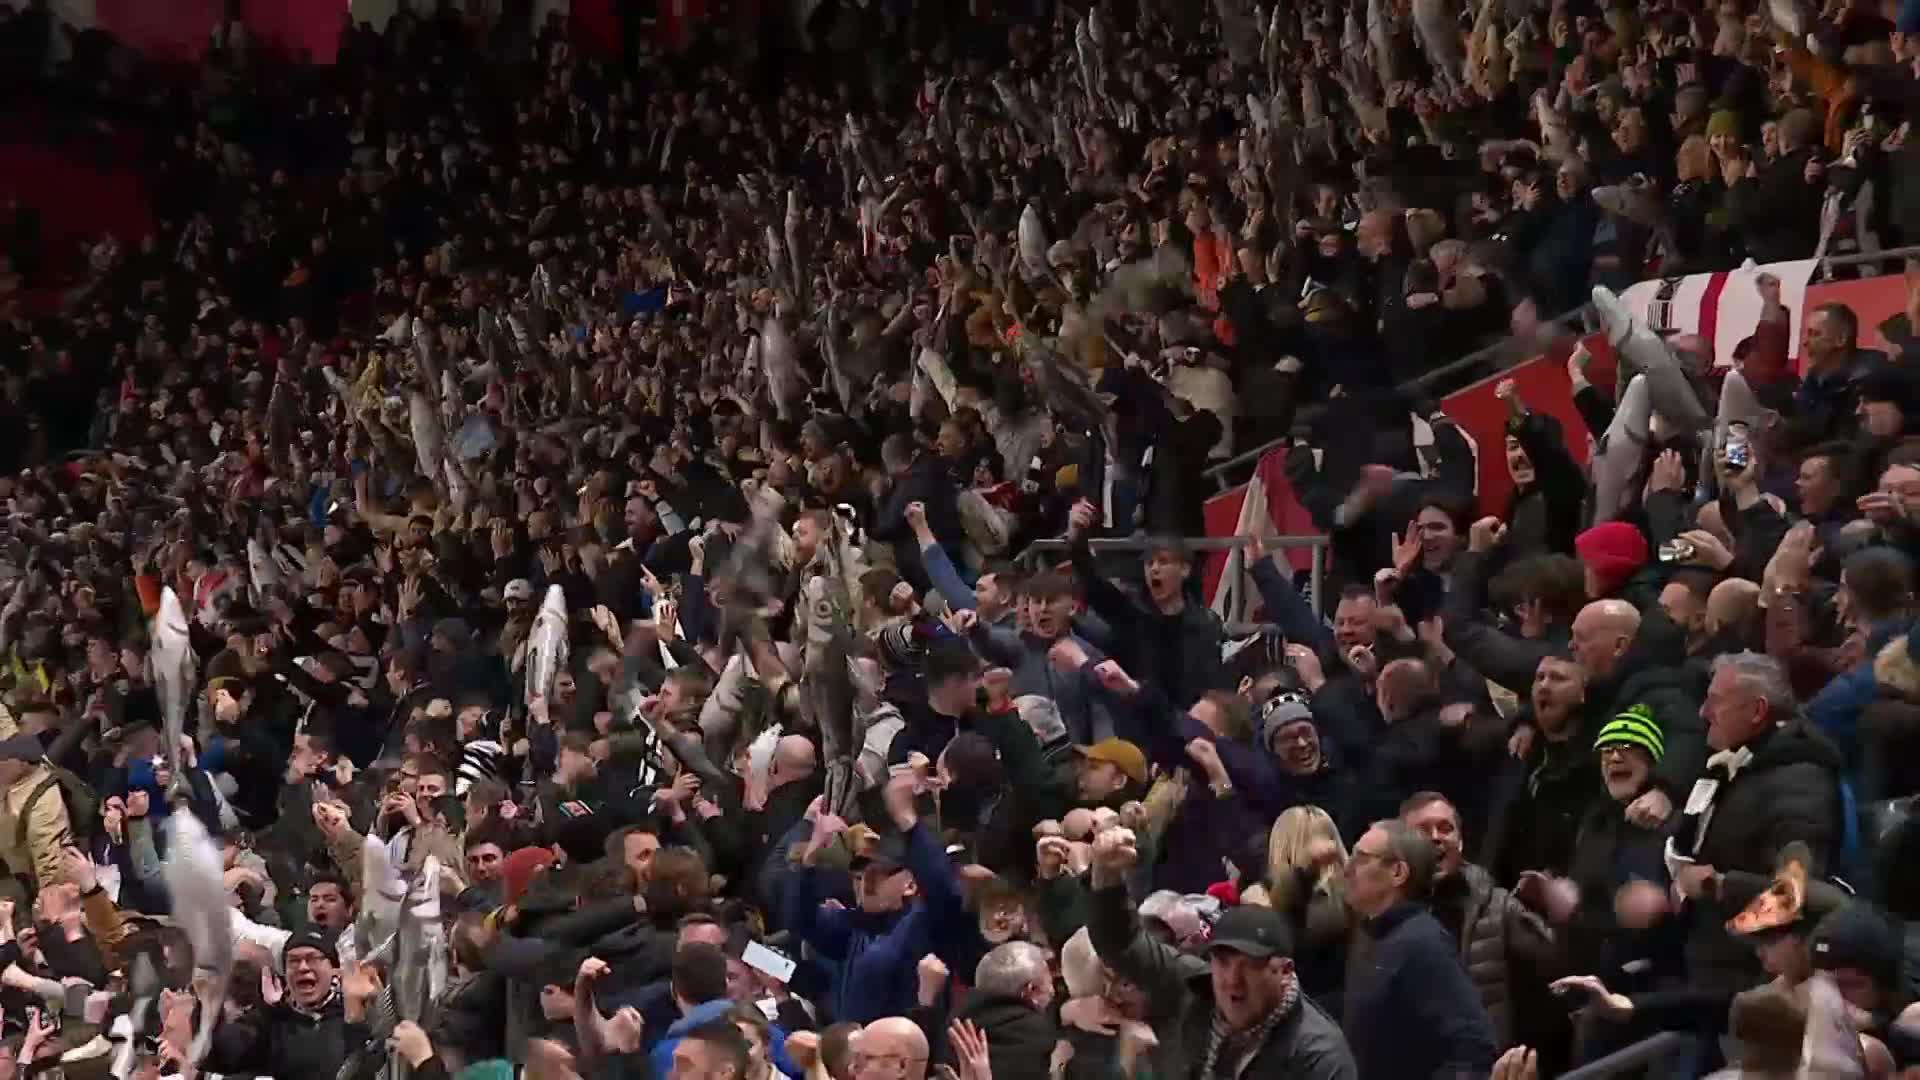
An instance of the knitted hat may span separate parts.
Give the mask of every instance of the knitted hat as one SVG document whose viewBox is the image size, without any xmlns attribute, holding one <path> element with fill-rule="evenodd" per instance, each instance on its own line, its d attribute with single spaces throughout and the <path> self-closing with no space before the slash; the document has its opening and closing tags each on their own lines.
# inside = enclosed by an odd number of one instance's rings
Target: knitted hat
<svg viewBox="0 0 1920 1080">
<path fill-rule="evenodd" d="M 922 667 L 928 648 L 916 632 L 915 625 L 910 621 L 900 621 L 884 627 L 878 636 L 878 643 L 883 658 L 889 671 L 908 670 L 917 671 Z"/>
<path fill-rule="evenodd" d="M 1706 132 L 1709 138 L 1720 135 L 1724 135 L 1737 140 L 1741 137 L 1742 119 L 1738 112 L 1730 109 L 1720 109 L 1711 113 L 1707 123 Z"/>
<path fill-rule="evenodd" d="M 1272 740 L 1283 728 L 1298 722 L 1315 723 L 1307 695 L 1298 691 L 1284 691 L 1276 695 L 1263 706 L 1261 713 L 1261 741 L 1263 746 L 1271 746 Z"/>
<path fill-rule="evenodd" d="M 1618 714 L 1603 726 L 1593 742 L 1596 750 L 1608 745 L 1626 744 L 1638 746 L 1649 754 L 1653 762 L 1657 763 L 1664 757 L 1664 738 L 1661 728 L 1649 707 L 1643 704 L 1637 704 Z"/>
<path fill-rule="evenodd" d="M 1608 521 L 1595 526 L 1579 534 L 1575 540 L 1576 554 L 1593 571 L 1599 582 L 1602 593 L 1612 593 L 1648 560 L 1649 552 L 1645 536 L 1633 525 L 1620 521 Z"/>
<path fill-rule="evenodd" d="M 499 762 L 506 750 L 499 742 L 487 739 L 476 739 L 462 745 L 460 757 L 456 770 L 455 795 L 465 796 L 474 783 L 497 779 L 500 773 Z"/>
</svg>

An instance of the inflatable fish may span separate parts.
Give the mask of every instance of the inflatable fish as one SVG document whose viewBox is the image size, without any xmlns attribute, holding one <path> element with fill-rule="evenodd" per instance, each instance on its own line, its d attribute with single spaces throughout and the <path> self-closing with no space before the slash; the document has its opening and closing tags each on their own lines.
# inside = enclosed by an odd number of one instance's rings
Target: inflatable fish
<svg viewBox="0 0 1920 1080">
<path fill-rule="evenodd" d="M 196 1063 L 204 1059 L 223 1004 L 234 961 L 231 909 L 223 876 L 221 853 L 195 814 L 180 808 L 168 816 L 169 843 L 162 871 L 175 919 L 190 941 L 196 967 L 210 973 L 201 1002 L 200 1023 L 188 1056 Z"/>
<path fill-rule="evenodd" d="M 545 698 L 550 695 L 556 676 L 568 662 L 568 620 L 566 596 L 563 588 L 556 584 L 549 586 L 532 626 L 526 648 L 525 694 L 529 703 L 536 697 Z"/>
<path fill-rule="evenodd" d="M 1639 473 L 1648 445 L 1652 410 L 1646 376 L 1638 373 L 1629 381 L 1618 402 L 1613 419 L 1598 445 L 1591 467 L 1594 490 L 1592 519 L 1595 524 L 1611 520 L 1630 506 L 1636 493 L 1632 489 L 1632 482 Z"/>
<path fill-rule="evenodd" d="M 1595 286 L 1592 291 L 1593 304 L 1607 338 L 1629 371 L 1645 372 L 1653 410 L 1682 430 L 1696 432 L 1709 427 L 1712 421 L 1666 343 L 1650 329 L 1632 317 L 1619 297 L 1605 286 Z"/>
<path fill-rule="evenodd" d="M 152 644 L 149 659 L 166 735 L 166 750 L 172 767 L 173 783 L 177 790 L 186 781 L 180 758 L 180 741 L 184 734 L 189 695 L 194 683 L 194 654 L 191 646 L 189 622 L 175 592 L 170 587 L 163 589 L 151 633 Z"/>
</svg>

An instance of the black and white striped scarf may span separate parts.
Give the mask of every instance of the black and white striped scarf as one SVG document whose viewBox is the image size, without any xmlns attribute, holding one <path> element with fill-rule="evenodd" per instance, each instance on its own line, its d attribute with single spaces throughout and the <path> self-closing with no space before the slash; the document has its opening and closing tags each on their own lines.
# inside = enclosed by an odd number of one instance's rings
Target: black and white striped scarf
<svg viewBox="0 0 1920 1080">
<path fill-rule="evenodd" d="M 1238 1076 L 1242 1060 L 1257 1053 L 1277 1026 L 1293 1015 L 1300 1005 L 1298 980 L 1295 975 L 1288 973 L 1280 999 L 1269 1013 L 1253 1026 L 1238 1032 L 1229 1032 L 1225 1020 L 1215 1008 L 1206 1048 L 1192 1077 L 1196 1080 L 1213 1080 L 1217 1069 L 1225 1065 L 1225 1076 Z"/>
</svg>

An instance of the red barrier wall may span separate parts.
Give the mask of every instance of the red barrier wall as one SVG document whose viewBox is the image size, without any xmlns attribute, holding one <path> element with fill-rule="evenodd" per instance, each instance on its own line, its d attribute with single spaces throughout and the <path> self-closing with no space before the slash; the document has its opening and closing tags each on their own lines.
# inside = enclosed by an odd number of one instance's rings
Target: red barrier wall
<svg viewBox="0 0 1920 1080">
<path fill-rule="evenodd" d="M 212 29 L 223 13 L 223 0 L 95 0 L 95 23 L 129 47 L 152 57 L 179 62 L 192 62 L 206 54 Z M 307 51 L 316 63 L 331 65 L 336 58 L 339 32 L 348 4 L 306 0 L 242 0 L 241 13 L 254 48 L 285 62 Z"/>
<path fill-rule="evenodd" d="M 1905 311 L 1906 289 L 1903 275 L 1893 274 L 1864 279 L 1810 284 L 1806 292 L 1805 305 L 1808 311 L 1825 303 L 1840 302 L 1851 308 L 1859 320 L 1861 348 L 1891 349 L 1880 330 L 1880 324 L 1887 319 Z"/>
</svg>

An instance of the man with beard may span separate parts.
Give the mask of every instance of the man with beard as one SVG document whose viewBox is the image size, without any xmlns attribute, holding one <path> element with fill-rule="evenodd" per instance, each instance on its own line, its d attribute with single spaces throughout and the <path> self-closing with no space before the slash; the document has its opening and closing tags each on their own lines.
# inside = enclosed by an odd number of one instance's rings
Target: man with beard
<svg viewBox="0 0 1920 1080">
<path fill-rule="evenodd" d="M 262 1002 L 233 1019 L 222 1020 L 216 1028 L 204 1067 L 211 1071 L 280 1076 L 333 1076 L 349 1053 L 363 1045 L 372 1035 L 366 1023 L 366 1009 L 378 991 L 377 980 L 354 964 L 341 978 L 335 942 L 329 934 L 308 930 L 289 938 L 283 952 L 287 975 L 283 992 L 277 979 L 265 980 L 274 989 L 263 994 Z"/>
<path fill-rule="evenodd" d="M 1222 622 L 1210 609 L 1189 601 L 1185 586 L 1192 567 L 1191 557 L 1178 539 L 1164 538 L 1151 543 L 1144 555 L 1145 596 L 1138 601 L 1129 598 L 1099 572 L 1086 540 L 1097 516 L 1095 506 L 1082 500 L 1070 512 L 1069 538 L 1074 571 L 1084 588 L 1089 605 L 1111 628 L 1113 642 L 1124 645 L 1129 654 L 1118 659 L 1144 683 L 1158 687 L 1174 707 L 1184 709 L 1208 691 L 1229 686 L 1221 657 Z"/>
<path fill-rule="evenodd" d="M 1535 733 L 1519 756 L 1506 756 L 1493 800 L 1483 860 L 1501 881 L 1512 881 L 1522 871 L 1544 871 L 1563 875 L 1571 861 L 1573 843 L 1583 811 L 1598 794 L 1598 781 L 1588 755 L 1595 726 L 1585 708 L 1585 671 L 1566 655 L 1550 655 L 1540 660 L 1523 719 Z"/>
</svg>

